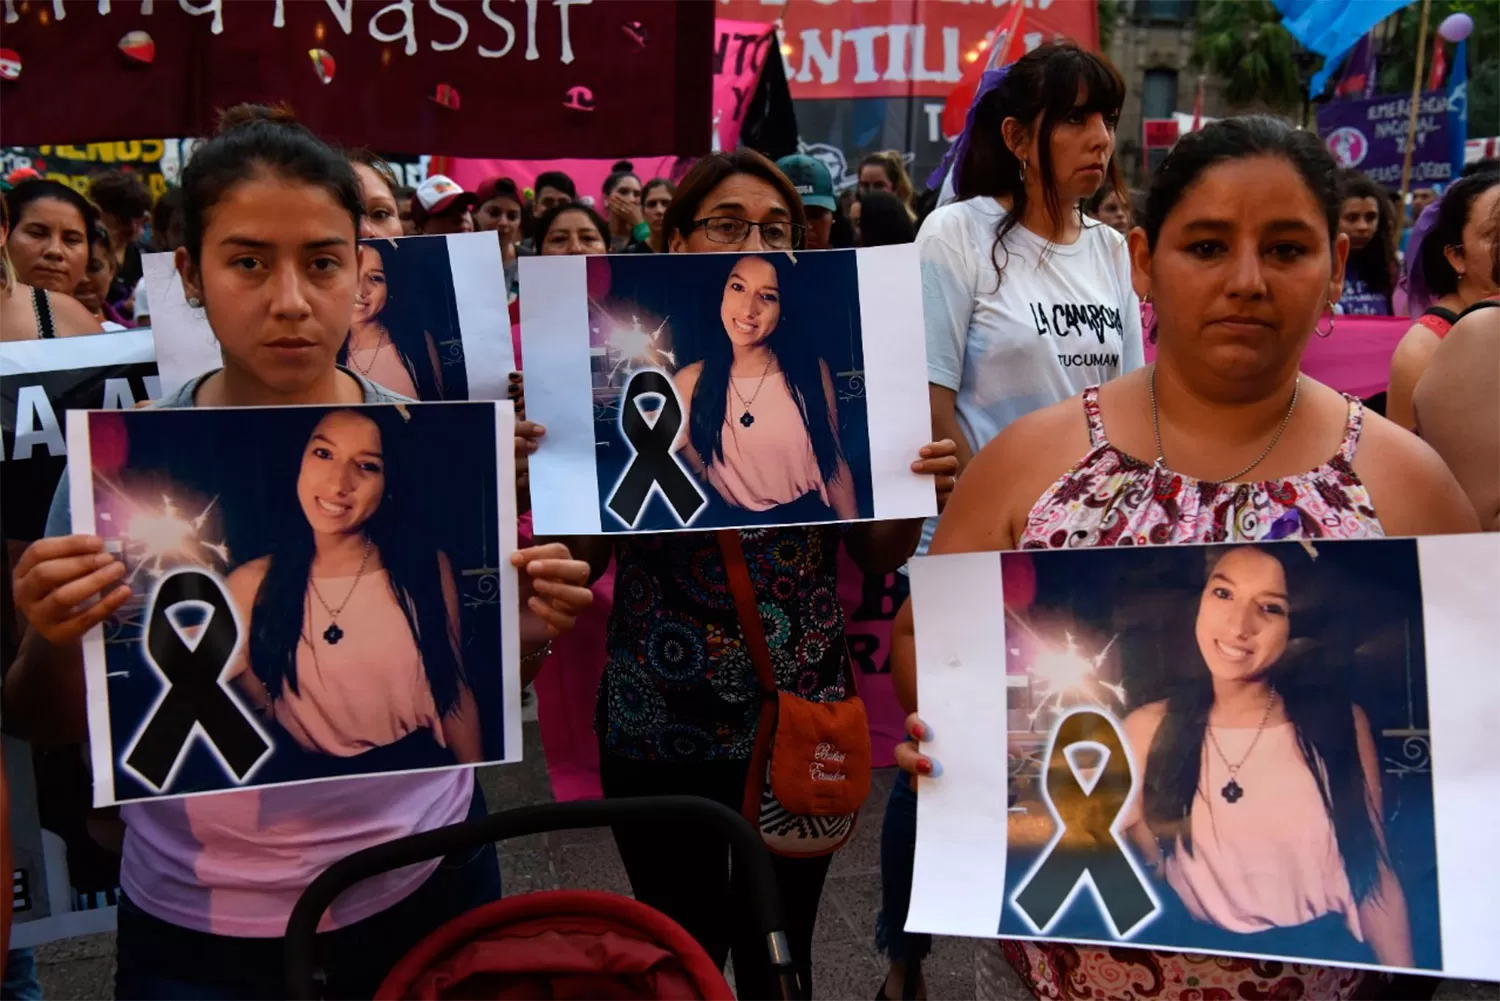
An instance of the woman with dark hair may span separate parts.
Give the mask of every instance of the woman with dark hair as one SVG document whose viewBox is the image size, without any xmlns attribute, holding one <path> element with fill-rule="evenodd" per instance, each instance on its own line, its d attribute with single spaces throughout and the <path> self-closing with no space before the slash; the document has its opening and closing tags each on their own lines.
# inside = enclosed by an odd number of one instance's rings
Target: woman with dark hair
<svg viewBox="0 0 1500 1001">
<path fill-rule="evenodd" d="M 90 205 L 68 186 L 49 181 L 31 180 L 7 192 L 0 209 L 0 340 L 12 341 L 102 332 L 101 324 L 72 295 L 87 268 Z M 11 219 L 25 219 L 25 233 L 10 228 Z M 62 285 L 76 270 L 72 285 Z M 81 261 L 77 237 L 83 239 Z"/>
<path fill-rule="evenodd" d="M 462 667 L 458 593 L 450 558 L 422 542 L 409 510 L 403 511 L 403 492 L 421 487 L 401 474 L 412 465 L 411 432 L 390 407 L 326 412 L 307 433 L 293 484 L 300 514 L 275 518 L 279 539 L 269 554 L 240 565 L 226 581 L 250 637 L 229 672 L 255 707 L 279 724 L 303 750 L 340 759 L 338 771 L 372 772 L 394 767 L 408 770 L 483 759 L 479 713 Z"/>
<path fill-rule="evenodd" d="M 1441 341 L 1463 311 L 1476 302 L 1499 292 L 1489 265 L 1500 237 L 1500 171 L 1481 171 L 1453 183 L 1415 225 L 1407 254 L 1407 283 L 1411 307 L 1417 319 L 1399 343 L 1392 357 L 1386 411 L 1389 419 L 1409 429 L 1416 425 L 1412 405 L 1412 393 Z"/>
<path fill-rule="evenodd" d="M 479 231 L 495 231 L 499 242 L 508 295 L 513 297 L 518 291 L 518 263 L 519 248 L 523 237 L 523 198 L 515 182 L 507 177 L 493 177 L 481 183 L 476 191 L 478 203 L 474 216 Z"/>
<path fill-rule="evenodd" d="M 1337 304 L 1341 314 L 1391 316 L 1391 296 L 1396 282 L 1397 266 L 1395 249 L 1396 221 L 1393 208 L 1386 191 L 1360 171 L 1346 168 L 1339 171 L 1338 188 L 1340 203 L 1339 230 L 1349 238 L 1350 250 L 1346 266 L 1343 292 Z"/>
<path fill-rule="evenodd" d="M 634 165 L 627 159 L 615 163 L 602 185 L 602 192 L 605 198 L 610 235 L 610 252 L 622 252 L 631 242 L 641 240 L 636 228 L 643 224 L 642 199 L 643 191 L 639 177 L 634 173 Z"/>
<path fill-rule="evenodd" d="M 115 169 L 96 174 L 90 181 L 87 199 L 99 209 L 100 220 L 109 232 L 111 251 L 115 259 L 115 284 L 107 300 L 112 303 L 124 303 L 143 277 L 141 240 L 152 209 L 152 198 L 149 188 L 138 174 Z"/>
<path fill-rule="evenodd" d="M 283 938 L 291 909 L 317 873 L 354 851 L 463 821 L 486 810 L 471 769 L 450 768 L 129 804 L 120 810 L 124 824 L 115 990 L 118 999 L 283 997 Z M 218 134 L 200 146 L 182 172 L 184 240 L 176 261 L 186 294 L 201 303 L 223 355 L 224 367 L 191 380 L 156 406 L 334 406 L 347 432 L 370 436 L 374 426 L 343 407 L 407 403 L 334 362 L 350 328 L 357 289 L 356 249 L 362 209 L 358 182 L 347 158 L 278 109 L 242 105 L 223 114 Z M 94 536 L 72 535 L 65 475 L 48 521 L 48 537 L 29 546 L 15 568 L 15 604 L 31 625 L 4 681 L 6 725 L 55 744 L 81 743 L 87 734 L 80 637 L 115 614 L 131 596 L 123 565 Z M 501 896 L 496 854 L 488 848 L 374 877 L 347 891 L 325 917 L 320 942 L 330 996 L 371 997 L 392 964 L 438 925 Z M 294 676 L 304 704 L 276 715 L 305 722 L 318 688 L 296 651 L 301 602 L 342 608 L 344 582 L 372 569 L 360 533 L 338 533 L 356 519 L 351 498 L 326 486 L 338 480 L 309 473 L 308 532 L 287 532 L 297 543 L 271 556 L 251 595 L 250 664 L 272 695 L 286 699 Z M 422 635 L 423 671 L 436 706 L 451 707 L 461 672 L 442 642 L 451 624 L 438 554 L 390 541 L 383 528 L 368 548 L 405 593 L 358 585 L 355 601 L 380 598 L 406 610 L 380 627 Z M 587 569 L 556 542 L 512 553 L 522 581 L 522 685 L 539 668 L 550 637 L 572 628 L 574 612 L 588 604 Z M 330 623 L 310 640 L 334 651 L 360 642 L 354 622 Z M 309 467 L 341 454 L 318 438 L 306 451 Z M 376 474 L 344 468 L 350 483 Z"/>
<path fill-rule="evenodd" d="M 374 383 L 403 396 L 428 401 L 445 399 L 443 377 L 436 342 L 431 332 L 425 328 L 425 292 L 421 278 L 399 264 L 403 254 L 409 257 L 422 253 L 425 247 L 392 241 L 368 241 L 359 247 L 359 288 L 349 336 L 339 352 L 339 364 L 349 366 Z"/>
<path fill-rule="evenodd" d="M 637 253 L 663 253 L 666 249 L 662 223 L 667 209 L 675 196 L 676 188 L 672 181 L 665 178 L 655 178 L 646 183 L 642 190 L 642 211 L 647 233 L 645 238 L 633 240 L 626 248 L 626 252 Z"/>
<path fill-rule="evenodd" d="M 739 518 L 762 516 L 769 523 L 857 520 L 859 516 L 852 475 L 843 455 L 838 433 L 836 400 L 830 367 L 812 346 L 812 339 L 785 321 L 783 303 L 792 262 L 782 254 L 743 256 L 729 264 L 718 314 L 725 337 L 708 336 L 703 359 L 684 366 L 674 375 L 688 433 L 681 446 L 692 468 L 729 505 L 740 510 Z"/>
<path fill-rule="evenodd" d="M 1330 323 L 1332 302 L 1341 290 L 1348 238 L 1338 231 L 1339 202 L 1333 158 L 1316 135 L 1269 116 L 1222 119 L 1182 138 L 1155 173 L 1140 226 L 1129 234 L 1135 274 L 1155 298 L 1158 350 L 1155 364 L 1015 421 L 976 456 L 938 525 L 930 552 L 1424 535 L 1476 531 L 1475 515 L 1458 484 L 1430 448 L 1359 403 L 1299 373 L 1300 358 L 1314 327 Z M 1244 997 L 1270 993 L 1338 1000 L 1357 996 L 1368 975 L 1358 970 L 1302 967 L 1273 976 L 1260 967 L 1157 951 L 1015 940 L 1002 943 L 1007 960 L 1038 995 L 1184 999 L 1210 993 Z M 915 650 L 909 604 L 893 624 L 892 674 L 904 706 L 916 707 Z M 939 769 L 912 741 L 897 748 L 897 762 L 908 773 L 933 777 Z M 999 996 L 998 949 L 980 951 L 980 997 Z M 1342 847 L 1356 863 L 1368 855 L 1340 834 Z M 914 713 L 907 728 L 918 742 L 929 735 Z"/>
<path fill-rule="evenodd" d="M 871 247 L 910 243 L 916 239 L 916 228 L 908 211 L 895 195 L 882 191 L 873 191 L 862 195 L 855 204 L 858 208 L 859 247 Z"/>
<path fill-rule="evenodd" d="M 1193 922 L 1194 943 L 1205 948 L 1269 954 L 1281 953 L 1401 967 L 1413 964 L 1411 932 L 1403 891 L 1387 857 L 1378 756 L 1367 714 L 1340 691 L 1337 666 L 1323 662 L 1329 651 L 1317 636 L 1316 615 L 1305 595 L 1312 560 L 1296 546 L 1213 548 L 1194 626 L 1197 656 L 1190 678 L 1175 685 L 1171 696 L 1136 708 L 1122 724 L 1136 767 L 1143 772 L 1143 793 L 1128 811 L 1120 828 Z"/>
<path fill-rule="evenodd" d="M 110 231 L 101 221 L 94 226 L 89 248 L 90 256 L 85 275 L 74 290 L 73 297 L 88 310 L 105 332 L 116 332 L 128 329 L 133 325 L 107 300 L 117 267 Z"/>
<path fill-rule="evenodd" d="M 852 672 L 837 595 L 840 546 L 869 575 L 881 577 L 905 562 L 916 545 L 920 521 L 778 527 L 714 533 L 685 531 L 569 540 L 574 552 L 587 552 L 596 576 L 615 558 L 616 583 L 596 718 L 603 794 L 608 798 L 684 793 L 715 799 L 738 812 L 743 808 L 763 698 L 727 575 L 731 552 L 739 547 L 765 627 L 766 645 L 779 688 L 816 702 L 841 702 L 852 694 Z M 799 248 L 805 227 L 804 207 L 789 179 L 759 153 L 745 149 L 705 156 L 684 177 L 662 223 L 670 253 L 734 252 L 724 259 L 751 270 L 734 299 L 760 288 L 761 300 L 747 336 L 733 335 L 737 345 L 771 333 L 765 292 L 774 253 Z M 759 939 L 732 902 L 727 843 L 704 834 L 675 839 L 665 852 L 660 831 L 620 827 L 614 837 L 637 897 L 678 920 L 721 965 L 732 950 L 739 996 L 774 997 L 778 989 Z M 789 946 L 804 996 L 814 996 L 810 961 L 814 926 L 831 855 L 797 858 L 773 855 Z M 727 387 L 732 360 L 723 362 L 718 404 L 692 400 L 701 456 L 713 456 L 712 429 L 730 422 L 743 431 L 744 408 Z M 933 475 L 941 505 L 956 469 L 952 442 L 933 442 L 914 459 L 913 475 Z M 791 418 L 805 430 L 823 423 L 821 370 Z M 808 450 L 820 463 L 836 454 L 837 440 L 829 426 Z M 738 390 L 749 399 L 771 353 L 763 351 L 758 367 Z M 759 427 L 761 400 L 751 403 L 752 427 Z"/>
<path fill-rule="evenodd" d="M 1131 226 L 1130 201 L 1124 192 L 1111 186 L 1104 185 L 1084 202 L 1084 212 L 1088 217 L 1100 221 L 1123 235 L 1128 233 Z"/>
<path fill-rule="evenodd" d="M 394 169 L 383 158 L 366 148 L 355 148 L 347 153 L 358 183 L 362 211 L 360 233 L 362 240 L 384 237 L 395 238 L 405 235 L 398 200 L 398 185 Z"/>
<path fill-rule="evenodd" d="M 888 192 L 895 196 L 915 221 L 916 217 L 913 205 L 915 196 L 914 187 L 906 169 L 904 156 L 899 151 L 885 150 L 865 155 L 859 162 L 858 175 L 858 191 L 860 196 L 873 192 Z"/>
<path fill-rule="evenodd" d="M 592 208 L 581 203 L 572 202 L 556 205 L 540 218 L 536 225 L 535 240 L 536 254 L 543 256 L 582 256 L 609 253 L 608 225 Z"/>
</svg>

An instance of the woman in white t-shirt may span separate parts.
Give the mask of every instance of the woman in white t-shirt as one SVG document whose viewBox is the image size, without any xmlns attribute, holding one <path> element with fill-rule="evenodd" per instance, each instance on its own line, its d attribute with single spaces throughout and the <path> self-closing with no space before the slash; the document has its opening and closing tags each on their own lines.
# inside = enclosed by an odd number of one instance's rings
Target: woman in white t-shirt
<svg viewBox="0 0 1500 1001">
<path fill-rule="evenodd" d="M 957 441 L 961 474 L 974 454 L 1013 421 L 1143 365 L 1142 328 L 1125 241 L 1116 230 L 1083 215 L 1080 204 L 1105 185 L 1123 190 L 1114 155 L 1116 124 L 1126 91 L 1122 77 L 1106 59 L 1069 43 L 1043 45 L 1002 70 L 986 72 L 963 135 L 955 144 L 952 177 L 957 200 L 937 209 L 924 221 L 919 238 L 934 437 Z M 908 966 L 926 954 L 926 936 L 901 935 L 909 892 L 915 801 L 903 773 L 893 790 L 883 838 L 883 907 L 877 927 L 877 943 L 892 960 L 882 994 L 900 998 Z M 937 519 L 928 519 L 919 551 L 924 553 Z M 915 706 L 915 691 L 897 691 L 904 704 Z M 904 855 L 905 867 L 889 864 Z"/>
</svg>

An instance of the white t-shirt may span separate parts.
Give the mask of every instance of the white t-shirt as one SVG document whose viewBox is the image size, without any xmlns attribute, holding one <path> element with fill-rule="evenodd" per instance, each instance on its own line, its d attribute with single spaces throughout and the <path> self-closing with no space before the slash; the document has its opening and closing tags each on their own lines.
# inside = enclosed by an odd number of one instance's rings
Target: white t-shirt
<svg viewBox="0 0 1500 1001">
<path fill-rule="evenodd" d="M 1124 238 L 1108 226 L 1086 218 L 1078 240 L 1069 245 L 1051 244 L 1021 225 L 1012 229 L 1001 248 L 994 247 L 996 229 L 1006 210 L 992 197 L 977 197 L 938 208 L 925 221 L 917 239 L 921 261 L 929 382 L 955 391 L 958 424 L 975 453 L 1014 420 L 1142 366 L 1144 360 L 1140 314 Z M 922 553 L 931 537 L 931 522 L 923 532 Z M 1003 280 L 998 280 L 994 258 L 1003 266 Z"/>
<path fill-rule="evenodd" d="M 138 282 L 134 289 L 132 297 L 134 308 L 133 318 L 149 317 L 150 312 L 146 281 L 144 275 Z"/>
</svg>

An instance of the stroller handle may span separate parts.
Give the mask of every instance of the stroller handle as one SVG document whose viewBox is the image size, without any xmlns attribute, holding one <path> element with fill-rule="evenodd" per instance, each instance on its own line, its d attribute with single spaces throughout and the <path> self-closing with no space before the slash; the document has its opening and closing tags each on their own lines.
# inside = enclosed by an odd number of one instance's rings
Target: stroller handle
<svg viewBox="0 0 1500 1001">
<path fill-rule="evenodd" d="M 288 997 L 310 1001 L 319 997 L 314 971 L 314 949 L 317 926 L 326 910 L 343 891 L 369 877 L 494 842 L 545 832 L 671 820 L 708 826 L 729 841 L 733 865 L 745 867 L 756 921 L 786 1001 L 799 997 L 800 992 L 782 924 L 780 895 L 768 850 L 759 834 L 742 815 L 717 802 L 697 796 L 674 795 L 541 804 L 519 807 L 366 848 L 334 863 L 321 873 L 301 895 L 290 916 L 286 930 L 284 958 Z"/>
</svg>

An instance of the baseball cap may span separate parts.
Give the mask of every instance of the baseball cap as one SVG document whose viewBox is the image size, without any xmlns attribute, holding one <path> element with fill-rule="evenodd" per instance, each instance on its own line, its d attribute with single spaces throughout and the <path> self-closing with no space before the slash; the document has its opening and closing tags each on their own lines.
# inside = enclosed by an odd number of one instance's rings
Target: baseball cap
<svg viewBox="0 0 1500 1001">
<path fill-rule="evenodd" d="M 513 179 L 506 177 L 498 176 L 487 179 L 479 185 L 475 193 L 476 204 L 481 205 L 496 197 L 502 196 L 510 198 L 518 203 L 522 203 L 522 197 Z"/>
<path fill-rule="evenodd" d="M 428 176 L 416 190 L 412 202 L 413 222 L 419 226 L 429 217 L 443 214 L 457 207 L 472 208 L 479 203 L 475 195 L 466 191 L 446 175 L 436 174 Z"/>
<path fill-rule="evenodd" d="M 837 207 L 831 175 L 825 166 L 814 158 L 800 154 L 792 154 L 777 161 L 777 166 L 787 177 L 802 198 L 804 205 L 818 207 L 834 212 Z"/>
</svg>

